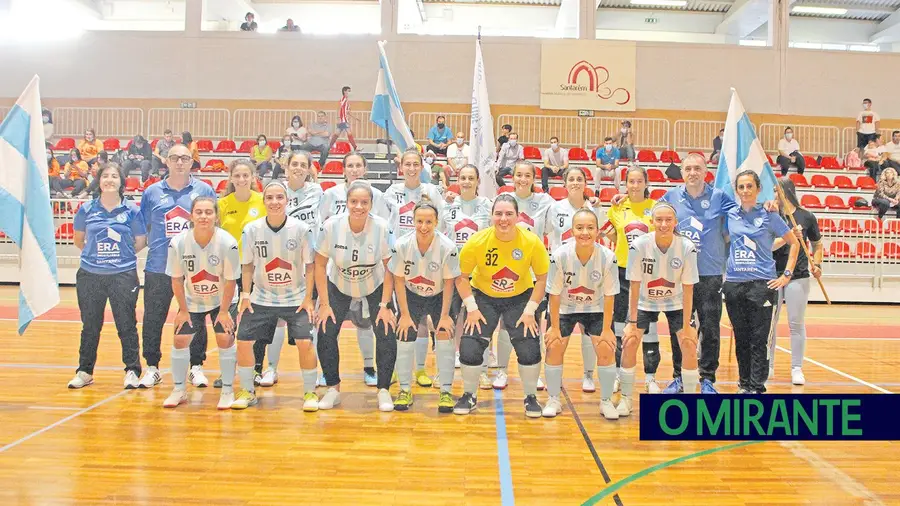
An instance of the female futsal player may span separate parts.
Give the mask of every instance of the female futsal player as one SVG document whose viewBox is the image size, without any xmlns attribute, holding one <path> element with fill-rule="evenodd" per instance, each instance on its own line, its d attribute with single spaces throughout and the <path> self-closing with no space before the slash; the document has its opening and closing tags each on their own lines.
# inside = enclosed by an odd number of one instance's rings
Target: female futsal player
<svg viewBox="0 0 900 506">
<path fill-rule="evenodd" d="M 618 414 L 611 400 L 616 376 L 615 363 L 616 340 L 612 328 L 614 298 L 619 289 L 618 275 L 615 256 L 611 251 L 596 242 L 599 230 L 599 221 L 594 211 L 590 209 L 580 208 L 573 212 L 569 234 L 575 240 L 568 240 L 553 251 L 547 285 L 550 326 L 544 337 L 547 350 L 545 369 L 549 398 L 543 409 L 543 417 L 556 417 L 563 409 L 559 398 L 563 373 L 563 360 L 570 336 L 578 324 L 582 327 L 582 333 L 593 346 L 591 356 L 584 358 L 585 362 L 598 363 L 598 372 L 601 388 L 601 412 L 605 418 L 618 418 Z M 584 179 L 582 175 L 581 184 L 583 191 Z M 570 175 L 567 170 L 566 181 Z"/>
<path fill-rule="evenodd" d="M 76 275 L 76 292 L 82 323 L 79 363 L 75 376 L 68 384 L 68 388 L 77 389 L 93 384 L 93 374 L 107 299 L 110 304 L 122 348 L 122 357 L 125 367 L 124 388 L 131 389 L 138 388 L 141 369 L 135 311 L 140 285 L 137 274 L 137 254 L 146 244 L 146 226 L 139 209 L 131 201 L 124 200 L 125 173 L 116 163 L 108 163 L 98 171 L 99 185 L 92 200 L 79 207 L 74 220 L 74 243 L 81 251 L 80 266 Z"/>
<path fill-rule="evenodd" d="M 380 411 L 391 411 L 395 408 L 389 390 L 396 358 L 397 346 L 395 331 L 395 317 L 391 305 L 393 277 L 385 274 L 390 256 L 390 233 L 387 222 L 378 216 L 370 215 L 375 194 L 370 184 L 364 181 L 355 181 L 348 186 L 346 198 L 348 213 L 333 216 L 321 225 L 316 243 L 315 275 L 319 306 L 319 331 L 317 347 L 328 389 L 319 404 L 320 409 L 330 409 L 340 403 L 340 386 L 338 337 L 342 323 L 349 317 L 351 301 L 355 298 L 363 299 L 362 316 L 374 329 L 376 340 L 378 406 Z"/>
<path fill-rule="evenodd" d="M 525 414 L 530 418 L 542 417 L 542 409 L 536 397 L 537 383 L 540 372 L 541 352 L 539 338 L 539 327 L 534 314 L 544 296 L 549 257 L 541 239 L 534 234 L 516 225 L 519 210 L 513 195 L 503 194 L 495 199 L 492 210 L 492 226 L 473 235 L 459 253 L 461 273 L 457 286 L 467 310 L 466 328 L 461 340 L 460 351 L 464 391 L 454 408 L 454 413 L 464 415 L 476 409 L 476 388 L 485 349 L 489 344 L 494 330 L 502 319 L 518 357 L 519 371 L 525 394 Z"/>
<path fill-rule="evenodd" d="M 799 243 L 796 237 L 777 213 L 765 211 L 756 201 L 760 192 L 760 178 L 753 170 L 745 170 L 737 175 L 735 182 L 735 192 L 738 196 L 740 207 L 728 212 L 727 223 L 730 245 L 723 288 L 726 308 L 734 330 L 735 342 L 735 352 L 739 369 L 738 393 L 764 393 L 768 372 L 767 341 L 771 326 L 775 325 L 772 315 L 778 291 L 790 282 L 798 257 Z M 772 251 L 774 242 L 780 236 L 789 247 L 788 258 L 782 275 L 777 277 Z"/>
<path fill-rule="evenodd" d="M 174 296 L 179 306 L 174 322 L 174 340 L 171 355 L 171 370 L 175 388 L 162 405 L 167 408 L 174 408 L 188 401 L 186 382 L 190 357 L 189 343 L 199 328 L 206 326 L 207 315 L 213 324 L 219 350 L 222 390 L 217 408 L 222 410 L 231 408 L 234 398 L 233 387 L 236 359 L 234 332 L 237 309 L 235 298 L 237 281 L 241 272 L 238 242 L 226 231 L 217 227 L 218 209 L 215 199 L 208 197 L 198 197 L 191 204 L 191 228 L 172 239 L 169 246 L 166 274 L 172 278 Z"/>
<path fill-rule="evenodd" d="M 318 397 L 315 392 L 317 373 L 316 356 L 312 341 L 312 330 L 315 314 L 312 290 L 306 286 L 313 275 L 312 232 L 305 223 L 287 215 L 287 191 L 281 182 L 268 183 L 263 193 L 267 216 L 247 224 L 242 235 L 242 287 L 252 287 L 252 292 L 242 291 L 240 299 L 241 320 L 238 332 L 238 371 L 242 388 L 232 404 L 232 409 L 241 410 L 258 403 L 253 382 L 253 355 L 252 342 L 273 335 L 279 318 L 286 323 L 288 337 L 296 341 L 304 388 L 304 411 L 317 411 Z"/>
</svg>

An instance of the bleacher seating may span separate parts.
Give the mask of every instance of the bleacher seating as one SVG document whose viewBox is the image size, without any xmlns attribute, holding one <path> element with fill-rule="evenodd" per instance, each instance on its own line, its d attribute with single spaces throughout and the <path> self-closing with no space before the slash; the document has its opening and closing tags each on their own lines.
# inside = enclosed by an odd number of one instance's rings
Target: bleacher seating
<svg viewBox="0 0 900 506">
<path fill-rule="evenodd" d="M 526 160 L 534 160 L 538 161 L 542 160 L 542 156 L 540 151 L 537 147 L 531 146 L 524 146 L 524 156 Z"/>
<path fill-rule="evenodd" d="M 350 153 L 351 147 L 349 143 L 344 141 L 338 141 L 331 147 L 330 153 L 336 155 L 344 155 Z"/>
<path fill-rule="evenodd" d="M 557 201 L 562 200 L 568 197 L 568 192 L 566 188 L 558 186 L 550 187 L 548 194 L 552 197 Z"/>
<path fill-rule="evenodd" d="M 335 186 L 336 186 L 337 183 L 333 181 L 321 181 L 320 185 L 323 191 Z"/>
<path fill-rule="evenodd" d="M 54 147 L 54 151 L 68 151 L 75 148 L 75 143 L 74 139 L 70 138 L 61 138 Z"/>
<path fill-rule="evenodd" d="M 119 139 L 114 138 L 110 138 L 103 141 L 104 150 L 109 151 L 116 151 L 120 149 L 120 143 Z"/>
<path fill-rule="evenodd" d="M 851 181 L 849 177 L 842 175 L 836 175 L 833 180 L 834 186 L 840 189 L 855 189 L 856 185 Z"/>
<path fill-rule="evenodd" d="M 214 148 L 211 140 L 202 139 L 197 141 L 197 148 L 199 152 L 203 153 L 212 152 Z"/>
<path fill-rule="evenodd" d="M 217 153 L 232 153 L 236 151 L 236 147 L 234 141 L 226 139 L 219 141 L 214 151 Z"/>
<path fill-rule="evenodd" d="M 681 159 L 677 152 L 670 150 L 666 150 L 661 153 L 659 160 L 664 163 L 674 163 L 679 164 L 681 163 Z"/>
<path fill-rule="evenodd" d="M 243 141 L 240 146 L 237 150 L 238 153 L 247 154 L 251 152 L 253 146 L 256 144 L 255 140 L 248 139 Z"/>
<path fill-rule="evenodd" d="M 817 195 L 808 194 L 804 195 L 800 198 L 800 204 L 804 207 L 810 209 L 825 209 L 825 206 L 821 202 Z"/>
<path fill-rule="evenodd" d="M 327 175 L 343 175 L 343 167 L 342 162 L 338 161 L 331 161 L 326 163 L 324 170 L 323 169 L 322 174 Z"/>
<path fill-rule="evenodd" d="M 654 151 L 650 150 L 643 149 L 638 152 L 637 157 L 637 161 L 644 163 L 656 163 L 659 161 Z"/>
<path fill-rule="evenodd" d="M 575 147 L 570 149 L 568 153 L 568 157 L 570 161 L 589 161 L 590 158 L 585 150 L 579 147 Z"/>
</svg>

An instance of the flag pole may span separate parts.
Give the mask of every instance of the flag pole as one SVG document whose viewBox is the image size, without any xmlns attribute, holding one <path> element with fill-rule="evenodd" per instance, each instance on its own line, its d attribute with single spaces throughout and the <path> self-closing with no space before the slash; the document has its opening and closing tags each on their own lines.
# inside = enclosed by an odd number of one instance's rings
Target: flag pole
<svg viewBox="0 0 900 506">
<path fill-rule="evenodd" d="M 775 186 L 777 191 L 780 205 L 782 210 L 785 209 L 785 204 L 787 201 L 782 189 L 780 183 L 776 182 Z M 798 241 L 807 257 L 808 263 L 812 264 L 813 258 L 809 250 L 805 240 L 801 240 Z M 832 303 L 828 295 L 820 276 L 819 278 L 815 278 L 829 306 Z M 792 231 L 797 228 L 798 225 L 792 214 L 785 213 L 787 216 L 792 226 Z"/>
</svg>

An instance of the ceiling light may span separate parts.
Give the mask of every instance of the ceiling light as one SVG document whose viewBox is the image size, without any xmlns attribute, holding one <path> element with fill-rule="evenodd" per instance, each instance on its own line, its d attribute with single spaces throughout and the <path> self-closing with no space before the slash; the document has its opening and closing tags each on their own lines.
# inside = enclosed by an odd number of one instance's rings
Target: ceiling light
<svg viewBox="0 0 900 506">
<path fill-rule="evenodd" d="M 642 6 L 650 6 L 673 7 L 684 7 L 688 4 L 686 0 L 630 0 L 631 5 Z"/>
<path fill-rule="evenodd" d="M 805 6 L 801 5 L 792 7 L 792 13 L 805 14 L 834 15 L 840 16 L 845 14 L 849 11 L 845 8 L 826 7 L 814 6 Z"/>
</svg>

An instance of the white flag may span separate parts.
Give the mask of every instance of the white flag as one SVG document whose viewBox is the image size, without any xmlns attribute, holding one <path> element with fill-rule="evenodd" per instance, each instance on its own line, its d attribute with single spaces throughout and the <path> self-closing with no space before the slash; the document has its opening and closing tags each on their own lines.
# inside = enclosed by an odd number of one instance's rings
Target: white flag
<svg viewBox="0 0 900 506">
<path fill-rule="evenodd" d="M 481 48 L 481 41 L 477 38 L 476 47 L 471 115 L 470 138 L 470 159 L 479 171 L 479 195 L 492 199 L 497 195 L 498 188 L 495 179 L 496 170 L 493 119 L 491 115 L 485 72 Z"/>
</svg>

